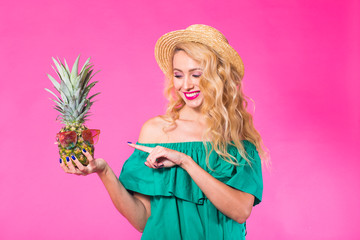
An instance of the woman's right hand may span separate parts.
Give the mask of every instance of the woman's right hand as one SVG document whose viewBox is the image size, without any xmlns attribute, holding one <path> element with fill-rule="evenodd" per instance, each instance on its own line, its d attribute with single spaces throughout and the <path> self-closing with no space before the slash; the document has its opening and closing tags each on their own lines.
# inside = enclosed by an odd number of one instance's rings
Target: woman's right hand
<svg viewBox="0 0 360 240">
<path fill-rule="evenodd" d="M 67 161 L 68 159 L 66 166 L 64 162 L 65 161 L 61 161 L 61 166 L 62 168 L 66 173 L 80 175 L 84 175 L 84 176 L 95 172 L 100 173 L 98 174 L 105 172 L 107 165 L 106 161 L 105 160 L 100 158 L 94 159 L 89 152 L 83 152 L 85 151 L 81 152 L 86 156 L 89 162 L 88 166 L 83 166 L 80 162 L 76 157 L 77 156 L 68 156 Z M 76 167 L 72 164 L 71 160 L 75 163 L 77 167 Z"/>
</svg>

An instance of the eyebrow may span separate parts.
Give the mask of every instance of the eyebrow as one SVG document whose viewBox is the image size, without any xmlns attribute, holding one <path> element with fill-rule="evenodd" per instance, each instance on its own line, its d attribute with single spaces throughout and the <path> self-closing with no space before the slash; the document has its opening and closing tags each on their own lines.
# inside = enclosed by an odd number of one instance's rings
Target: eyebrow
<svg viewBox="0 0 360 240">
<path fill-rule="evenodd" d="M 194 69 L 190 69 L 189 72 L 192 72 L 197 70 L 201 70 L 202 72 L 202 69 L 200 68 L 192 68 Z M 182 70 L 175 68 L 172 70 L 177 71 L 184 72 Z"/>
</svg>

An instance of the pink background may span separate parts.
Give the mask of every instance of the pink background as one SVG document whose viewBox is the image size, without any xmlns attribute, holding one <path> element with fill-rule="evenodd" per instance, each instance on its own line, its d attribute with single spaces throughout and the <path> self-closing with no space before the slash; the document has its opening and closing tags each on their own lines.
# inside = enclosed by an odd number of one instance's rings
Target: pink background
<svg viewBox="0 0 360 240">
<path fill-rule="evenodd" d="M 51 56 L 65 58 L 71 66 L 78 54 L 82 53 L 81 64 L 91 55 L 96 70 L 102 70 L 95 78 L 100 81 L 95 90 L 102 92 L 92 110 L 93 114 L 88 126 L 102 131 L 95 155 L 105 158 L 117 174 L 132 151 L 125 143 L 136 140 L 142 124 L 149 118 L 164 112 L 166 101 L 163 96 L 163 76 L 154 59 L 153 50 L 156 40 L 164 33 L 198 23 L 208 24 L 222 31 L 242 57 L 246 67 L 244 82 L 246 93 L 256 101 L 255 123 L 271 153 L 273 166 L 271 171 L 264 171 L 264 201 L 254 209 L 248 223 L 248 239 L 359 239 L 360 164 L 358 151 L 360 114 L 359 110 L 360 22 L 360 5 L 358 0 L 340 1 L 317 0 L 293 1 L 286 0 L 228 1 L 224 2 L 207 0 L 197 1 L 117 1 L 105 0 L 21 1 L 1 1 L 0 6 L 0 137 L 1 164 L 0 169 L 0 239 L 139 239 L 141 235 L 117 212 L 97 176 L 80 177 L 65 174 L 59 166 L 57 148 L 53 143 L 55 133 L 62 127 L 55 119 L 57 114 L 44 87 L 53 89 L 45 73 L 53 74 Z"/>
</svg>

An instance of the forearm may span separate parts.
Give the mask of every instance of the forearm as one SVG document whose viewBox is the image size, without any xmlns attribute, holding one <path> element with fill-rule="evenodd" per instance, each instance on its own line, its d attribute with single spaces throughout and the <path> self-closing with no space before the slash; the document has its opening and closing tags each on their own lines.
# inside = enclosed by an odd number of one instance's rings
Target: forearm
<svg viewBox="0 0 360 240">
<path fill-rule="evenodd" d="M 98 175 L 108 192 L 113 203 L 119 212 L 138 230 L 142 232 L 146 224 L 148 216 L 145 208 L 143 203 L 127 191 L 112 170 L 107 164 L 105 168 L 102 172 L 98 172 Z"/>
<path fill-rule="evenodd" d="M 182 166 L 184 170 L 186 170 L 193 180 L 202 191 L 217 209 L 225 215 L 234 220 L 240 223 L 245 222 L 250 215 L 254 199 L 252 195 L 233 188 L 216 179 L 203 169 L 191 159 L 185 162 Z"/>
</svg>

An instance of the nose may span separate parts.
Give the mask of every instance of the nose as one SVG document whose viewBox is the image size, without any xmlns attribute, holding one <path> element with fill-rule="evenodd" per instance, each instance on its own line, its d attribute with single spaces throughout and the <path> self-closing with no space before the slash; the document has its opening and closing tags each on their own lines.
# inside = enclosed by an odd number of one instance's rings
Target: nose
<svg viewBox="0 0 360 240">
<path fill-rule="evenodd" d="M 189 90 L 193 88 L 194 86 L 193 80 L 192 80 L 190 76 L 187 76 L 184 78 L 183 87 L 185 90 Z"/>
</svg>

